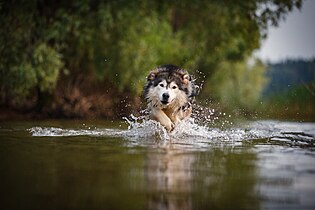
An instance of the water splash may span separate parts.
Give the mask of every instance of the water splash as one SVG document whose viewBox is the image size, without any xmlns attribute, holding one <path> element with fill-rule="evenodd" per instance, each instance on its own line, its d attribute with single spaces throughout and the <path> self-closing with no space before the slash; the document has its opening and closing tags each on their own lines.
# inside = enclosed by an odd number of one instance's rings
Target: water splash
<svg viewBox="0 0 315 210">
<path fill-rule="evenodd" d="M 149 138 L 153 137 L 161 139 L 166 140 L 170 139 L 169 133 L 166 130 L 161 124 L 156 121 L 148 119 L 148 117 L 146 116 L 135 117 L 134 115 L 130 115 L 130 118 L 125 117 L 123 118 L 126 122 L 128 125 L 128 130 L 122 133 L 124 135 L 121 137 L 134 138 Z"/>
<path fill-rule="evenodd" d="M 180 122 L 172 132 L 168 132 L 157 121 L 149 120 L 147 116 L 136 117 L 132 115 L 124 120 L 128 127 L 127 129 L 116 129 L 89 127 L 85 129 L 75 128 L 70 129 L 53 127 L 34 127 L 27 130 L 34 136 L 43 137 L 91 136 L 96 137 L 105 137 L 122 138 L 128 140 L 133 144 L 142 145 L 150 143 L 153 144 L 157 143 L 160 144 L 170 143 L 176 146 L 197 148 L 206 147 L 210 145 L 239 145 L 243 143 L 257 139 L 265 139 L 265 143 L 286 145 L 295 146 L 304 146 L 313 147 L 315 143 L 315 123 L 295 123 L 276 121 L 257 121 L 244 123 L 236 126 L 225 128 L 212 127 L 206 124 L 201 125 L 193 118 Z"/>
<path fill-rule="evenodd" d="M 103 136 L 116 137 L 121 131 L 117 129 L 69 129 L 53 127 L 33 127 L 27 130 L 33 135 L 31 136 L 44 137 L 58 137 L 77 136 Z"/>
</svg>

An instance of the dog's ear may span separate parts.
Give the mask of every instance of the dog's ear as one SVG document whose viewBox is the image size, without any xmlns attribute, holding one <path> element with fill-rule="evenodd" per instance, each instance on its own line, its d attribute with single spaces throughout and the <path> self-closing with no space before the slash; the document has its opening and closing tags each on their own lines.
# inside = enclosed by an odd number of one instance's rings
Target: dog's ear
<svg viewBox="0 0 315 210">
<path fill-rule="evenodd" d="M 184 84 L 188 84 L 191 79 L 191 78 L 189 74 L 185 74 L 182 76 L 182 80 Z"/>
<path fill-rule="evenodd" d="M 151 81 L 155 79 L 156 75 L 156 71 L 151 71 L 148 76 L 147 79 L 147 81 Z"/>
</svg>

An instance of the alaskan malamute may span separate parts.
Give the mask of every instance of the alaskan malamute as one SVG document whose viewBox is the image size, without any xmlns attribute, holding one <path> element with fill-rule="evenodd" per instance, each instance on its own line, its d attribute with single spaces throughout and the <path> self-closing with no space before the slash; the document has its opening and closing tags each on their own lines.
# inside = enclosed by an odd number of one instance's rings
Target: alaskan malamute
<svg viewBox="0 0 315 210">
<path fill-rule="evenodd" d="M 148 108 L 150 115 L 151 119 L 155 120 L 161 123 L 168 131 L 172 131 L 177 123 L 184 119 L 189 117 L 192 112 L 192 103 L 197 93 L 195 84 L 191 76 L 187 71 L 177 66 L 173 65 L 163 65 L 158 67 L 150 72 L 147 78 L 147 83 L 144 89 L 144 96 L 148 103 Z"/>
</svg>

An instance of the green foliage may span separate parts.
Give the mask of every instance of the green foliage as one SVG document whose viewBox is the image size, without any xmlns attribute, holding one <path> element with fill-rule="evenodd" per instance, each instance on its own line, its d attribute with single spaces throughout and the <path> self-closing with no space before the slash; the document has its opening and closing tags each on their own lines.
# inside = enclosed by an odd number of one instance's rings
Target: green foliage
<svg viewBox="0 0 315 210">
<path fill-rule="evenodd" d="M 38 13 L 33 9 L 34 1 L 24 2 L 25 6 L 20 8 L 15 5 L 3 4 L 0 24 L 4 26 L 0 30 L 0 41 L 1 45 L 0 50 L 1 54 L 0 71 L 1 75 L 0 79 L 1 83 L 2 97 L 9 98 L 11 102 L 22 104 L 26 98 L 33 89 L 38 87 L 41 92 L 51 92 L 55 87 L 59 73 L 63 66 L 62 56 L 54 48 L 49 46 L 39 38 L 37 33 L 41 32 L 42 28 L 36 30 L 36 20 L 33 16 Z"/>
<path fill-rule="evenodd" d="M 9 80 L 3 82 L 3 84 L 8 88 L 7 93 L 9 96 L 15 98 L 14 102 L 21 103 L 22 103 L 31 88 L 32 88 L 36 85 L 37 81 L 36 73 L 34 69 L 30 63 L 23 63 L 17 66 L 11 66 L 9 71 L 6 73 L 5 78 Z"/>
<path fill-rule="evenodd" d="M 131 21 L 127 24 L 135 27 L 127 27 L 122 36 L 115 47 L 108 56 L 109 59 L 108 64 L 108 69 L 116 69 L 115 75 L 109 75 L 111 80 L 115 82 L 121 92 L 128 90 L 132 93 L 141 93 L 146 76 L 146 75 L 149 70 L 163 63 L 177 63 L 181 60 L 181 55 L 184 55 L 186 50 L 181 47 L 180 39 L 178 34 L 173 34 L 170 26 L 166 20 L 160 20 L 156 14 L 152 13 L 149 17 L 135 17 L 127 15 L 126 19 Z M 118 55 L 115 51 L 119 51 Z"/>
<path fill-rule="evenodd" d="M 264 76 L 265 72 L 265 67 L 263 63 L 259 60 L 255 60 L 255 63 L 251 65 L 244 62 L 224 62 L 219 65 L 218 70 L 208 82 L 211 86 L 206 89 L 211 90 L 210 94 L 217 98 L 216 99 L 222 103 L 227 106 L 236 108 L 237 107 L 247 110 L 252 110 L 257 107 L 257 104 L 260 98 L 263 89 L 267 81 Z"/>
<path fill-rule="evenodd" d="M 315 83 L 313 83 L 306 85 L 298 85 L 291 87 L 287 92 L 274 94 L 266 99 L 266 102 L 260 108 L 262 111 L 264 117 L 284 118 L 287 119 L 304 120 L 315 121 Z"/>
<path fill-rule="evenodd" d="M 265 105 L 261 107 L 264 111 L 265 114 L 276 117 L 289 118 L 313 120 L 315 119 L 315 61 L 314 59 L 311 60 L 288 60 L 278 63 L 268 64 L 267 77 L 269 81 L 264 91 L 263 96 L 265 102 Z"/>
<path fill-rule="evenodd" d="M 245 64 L 241 64 L 253 51 L 259 47 L 260 41 L 269 25 L 276 24 L 288 12 L 295 8 L 301 8 L 301 0 L 279 0 L 275 1 L 263 0 L 234 1 L 224 0 L 205 1 L 201 0 L 193 1 L 188 0 L 178 1 L 151 1 L 143 0 L 129 1 L 125 0 L 117 1 L 97 1 L 81 0 L 71 1 L 16 0 L 12 1 L 0 1 L 0 59 L 1 103 L 5 103 L 9 98 L 20 102 L 35 89 L 43 93 L 52 93 L 55 89 L 58 78 L 64 81 L 85 77 L 89 77 L 107 84 L 112 87 L 112 91 L 117 91 L 134 96 L 140 93 L 147 73 L 157 65 L 171 63 L 179 65 L 190 70 L 199 70 L 213 82 L 212 76 L 224 78 L 223 72 L 228 72 L 230 81 L 222 82 L 222 91 L 219 87 L 216 94 L 224 93 L 223 89 L 230 89 L 238 83 L 248 80 L 259 80 L 252 75 Z M 245 105 L 257 98 L 262 82 L 258 82 L 257 89 L 243 86 L 230 96 L 216 96 L 221 99 L 245 97 L 237 103 Z M 67 69 L 68 75 L 62 74 L 62 78 L 58 76 L 63 69 Z"/>
<path fill-rule="evenodd" d="M 315 81 L 315 59 L 307 60 L 303 60 L 286 60 L 282 62 L 268 64 L 268 67 L 266 77 L 268 77 L 270 81 L 266 87 L 263 94 L 265 98 L 272 97 L 272 95 L 278 95 L 285 94 L 293 87 L 309 84 Z"/>
<path fill-rule="evenodd" d="M 301 85 L 299 86 L 294 86 L 284 93 L 279 94 L 279 93 L 274 95 L 268 99 L 268 102 L 274 104 L 278 106 L 282 106 L 284 108 L 291 106 L 295 104 L 301 107 L 299 108 L 305 107 L 310 103 L 312 103 L 315 107 L 315 95 L 313 95 L 309 88 L 312 87 L 311 85 Z M 313 87 L 314 87 L 315 83 L 314 82 Z"/>
<path fill-rule="evenodd" d="M 7 94 L 15 99 L 14 101 L 18 103 L 22 103 L 25 98 L 29 93 L 30 90 L 35 87 L 38 87 L 41 92 L 51 92 L 55 87 L 60 70 L 63 66 L 61 55 L 51 48 L 44 44 L 40 44 L 34 51 L 33 56 L 29 62 L 25 61 L 19 65 L 9 66 L 10 71 L 5 72 L 1 72 L 5 75 L 3 78 L 2 84 L 7 87 Z"/>
<path fill-rule="evenodd" d="M 41 92 L 51 92 L 54 88 L 56 85 L 57 80 L 59 73 L 63 66 L 63 63 L 61 59 L 61 55 L 52 48 L 47 46 L 46 44 L 40 44 L 34 51 L 33 55 L 33 59 L 32 61 L 34 72 L 35 70 L 37 80 L 36 81 L 36 85 L 38 85 Z"/>
</svg>

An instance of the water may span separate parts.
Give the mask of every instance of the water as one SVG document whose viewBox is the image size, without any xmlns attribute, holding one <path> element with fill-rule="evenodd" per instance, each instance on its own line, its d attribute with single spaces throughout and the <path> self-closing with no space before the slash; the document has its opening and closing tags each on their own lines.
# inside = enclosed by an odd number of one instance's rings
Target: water
<svg viewBox="0 0 315 210">
<path fill-rule="evenodd" d="M 124 122 L 48 121 L 30 122 L 20 121 L 0 123 L 0 172 L 1 194 L 0 201 L 1 209 L 182 209 L 315 209 L 315 146 L 315 123 L 308 123 L 273 121 L 251 121 L 232 124 L 226 121 L 219 125 L 210 124 L 204 125 L 198 124 L 192 120 L 182 124 L 169 135 L 159 124 L 152 121 L 130 117 Z"/>
</svg>

